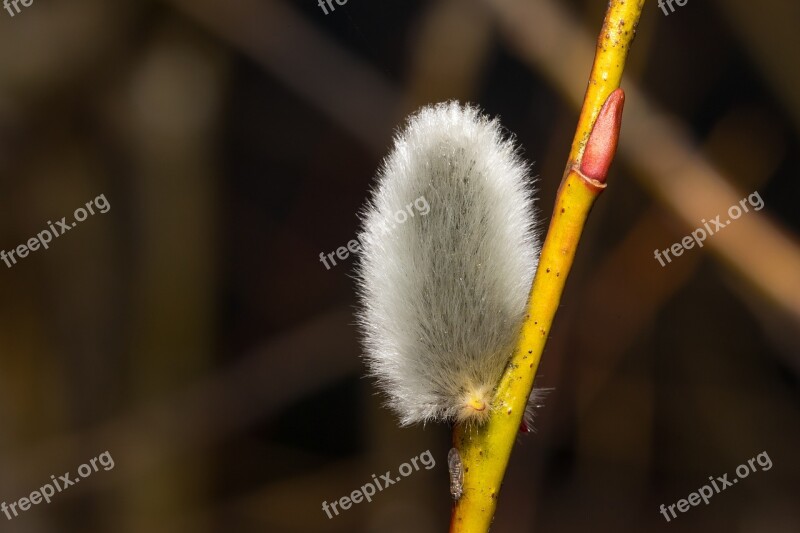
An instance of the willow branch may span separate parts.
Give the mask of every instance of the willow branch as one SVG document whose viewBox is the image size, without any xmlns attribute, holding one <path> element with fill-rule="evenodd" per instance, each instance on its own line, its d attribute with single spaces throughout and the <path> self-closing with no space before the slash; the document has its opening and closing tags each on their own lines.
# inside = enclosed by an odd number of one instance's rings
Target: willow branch
<svg viewBox="0 0 800 533">
<path fill-rule="evenodd" d="M 479 427 L 459 425 L 454 429 L 454 445 L 460 454 L 463 468 L 463 493 L 454 506 L 450 532 L 467 533 L 486 533 L 492 521 L 500 488 L 544 348 L 575 254 L 587 216 L 596 199 L 604 189 L 607 171 L 615 152 L 620 126 L 624 96 L 619 86 L 629 48 L 634 36 L 644 0 L 611 0 L 598 41 L 595 58 L 567 165 L 556 199 L 554 211 L 539 261 L 539 265 L 533 283 L 526 316 L 517 345 L 496 389 L 488 422 Z"/>
</svg>

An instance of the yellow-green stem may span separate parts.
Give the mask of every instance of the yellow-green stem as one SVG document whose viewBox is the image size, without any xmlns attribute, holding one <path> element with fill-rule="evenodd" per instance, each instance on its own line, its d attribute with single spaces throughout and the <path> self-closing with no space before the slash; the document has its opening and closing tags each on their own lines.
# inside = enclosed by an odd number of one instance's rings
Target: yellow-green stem
<svg viewBox="0 0 800 533">
<path fill-rule="evenodd" d="M 558 191 L 554 210 L 533 283 L 527 312 L 516 348 L 495 392 L 488 421 L 480 426 L 457 425 L 454 431 L 454 445 L 460 452 L 464 473 L 463 494 L 454 506 L 450 533 L 486 533 L 491 525 L 501 484 L 522 419 L 539 363 L 588 214 L 595 200 L 605 185 L 578 173 L 587 142 L 603 105 L 614 90 L 618 88 L 630 44 L 633 38 L 644 0 L 611 0 L 599 39 L 593 67 L 564 177 Z"/>
</svg>

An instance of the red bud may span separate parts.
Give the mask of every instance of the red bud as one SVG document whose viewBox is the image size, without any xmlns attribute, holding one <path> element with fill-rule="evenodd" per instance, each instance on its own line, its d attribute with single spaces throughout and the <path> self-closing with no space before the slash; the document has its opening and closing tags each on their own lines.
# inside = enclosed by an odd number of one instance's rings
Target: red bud
<svg viewBox="0 0 800 533">
<path fill-rule="evenodd" d="M 600 111 L 588 139 L 579 170 L 585 176 L 601 183 L 605 182 L 607 173 L 616 151 L 621 125 L 622 114 L 625 96 L 623 90 L 619 88 L 610 94 Z"/>
</svg>

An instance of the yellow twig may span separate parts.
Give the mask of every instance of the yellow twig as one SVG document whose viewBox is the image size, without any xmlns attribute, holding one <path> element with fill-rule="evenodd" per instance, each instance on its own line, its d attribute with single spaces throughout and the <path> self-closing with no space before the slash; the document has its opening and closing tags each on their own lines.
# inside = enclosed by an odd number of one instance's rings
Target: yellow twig
<svg viewBox="0 0 800 533">
<path fill-rule="evenodd" d="M 612 0 L 609 4 L 600 34 L 598 38 L 596 53 L 582 107 L 568 162 L 568 168 L 580 162 L 589 134 L 603 104 L 614 90 L 619 87 L 629 49 L 635 35 L 644 0 Z"/>
<path fill-rule="evenodd" d="M 605 187 L 605 175 L 614 153 L 619 129 L 623 95 L 618 89 L 628 51 L 633 38 L 644 0 L 611 0 L 597 45 L 596 55 L 566 170 L 556 198 L 555 207 L 532 287 L 528 310 L 517 345 L 496 389 L 489 420 L 480 427 L 457 425 L 454 431 L 454 445 L 460 453 L 464 474 L 462 495 L 455 505 L 451 525 L 451 533 L 486 533 L 494 515 L 497 498 L 515 439 L 518 432 L 537 369 L 561 296 L 587 216 L 596 198 Z"/>
</svg>

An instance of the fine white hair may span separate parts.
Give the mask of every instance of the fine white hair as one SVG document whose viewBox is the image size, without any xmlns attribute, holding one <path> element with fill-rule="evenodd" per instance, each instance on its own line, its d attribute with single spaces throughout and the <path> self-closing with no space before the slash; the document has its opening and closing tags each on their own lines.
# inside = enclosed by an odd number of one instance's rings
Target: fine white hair
<svg viewBox="0 0 800 533">
<path fill-rule="evenodd" d="M 377 185 L 363 215 L 363 228 L 359 237 L 363 250 L 356 274 L 361 307 L 357 317 L 364 336 L 366 365 L 388 399 L 387 405 L 398 414 L 401 425 L 442 420 L 479 423 L 488 418 L 492 394 L 510 357 L 521 326 L 540 250 L 533 200 L 533 181 L 510 135 L 505 134 L 499 122 L 483 116 L 477 108 L 448 102 L 422 108 L 410 118 L 395 138 L 393 149 L 378 172 Z M 424 215 L 418 204 L 429 206 Z"/>
</svg>

